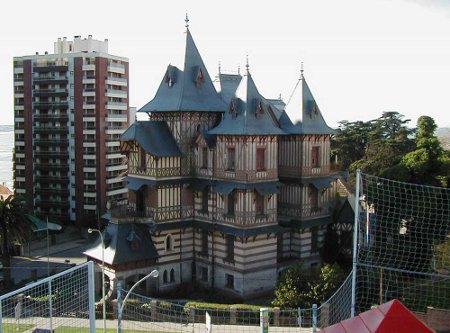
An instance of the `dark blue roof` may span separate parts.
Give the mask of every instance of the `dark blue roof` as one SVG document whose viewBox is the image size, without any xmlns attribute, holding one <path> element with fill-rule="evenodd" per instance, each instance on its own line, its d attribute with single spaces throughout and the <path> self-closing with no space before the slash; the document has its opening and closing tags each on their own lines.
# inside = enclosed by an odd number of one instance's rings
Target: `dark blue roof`
<svg viewBox="0 0 450 333">
<path fill-rule="evenodd" d="M 236 92 L 236 96 L 232 100 L 227 111 L 224 115 L 222 122 L 216 127 L 211 130 L 207 133 L 217 135 L 281 135 L 285 134 L 279 127 L 277 117 L 273 110 L 275 108 L 262 97 L 258 91 L 250 73 L 248 72 L 242 79 Z"/>
<path fill-rule="evenodd" d="M 121 141 L 137 141 L 144 149 L 148 153 L 154 156 L 160 157 L 177 156 L 182 156 L 182 154 L 178 147 L 176 142 L 166 122 L 164 121 L 136 121 L 122 134 Z"/>
<path fill-rule="evenodd" d="M 336 174 L 336 175 L 324 177 L 317 177 L 303 178 L 301 179 L 301 183 L 306 185 L 309 184 L 313 185 L 315 187 L 320 190 L 321 189 L 330 188 L 332 187 L 331 182 L 336 180 L 336 179 L 340 178 L 340 174 Z"/>
<path fill-rule="evenodd" d="M 220 73 L 218 76 L 220 85 L 220 89 L 219 93 L 223 101 L 228 105 L 235 94 L 240 82 L 242 78 L 243 77 L 239 74 L 224 74 Z"/>
<path fill-rule="evenodd" d="M 226 109 L 226 105 L 216 91 L 198 50 L 188 28 L 186 39 L 186 48 L 184 70 L 182 71 L 176 67 L 169 65 L 162 81 L 154 98 L 148 103 L 141 108 L 138 112 L 168 112 L 173 111 L 224 112 Z"/>
<path fill-rule="evenodd" d="M 117 223 L 110 222 L 103 232 L 103 236 L 105 244 L 104 256 L 105 262 L 110 265 L 114 265 L 149 260 L 154 260 L 159 256 L 152 240 L 151 236 L 148 232 L 148 226 L 144 224 L 123 222 Z M 100 236 L 93 247 L 83 253 L 87 256 L 102 261 L 102 246 Z"/>
<path fill-rule="evenodd" d="M 317 104 L 303 75 L 300 80 L 301 82 L 301 89 L 299 88 L 299 84 L 297 84 L 289 102 L 285 110 L 291 120 L 290 124 L 285 120 L 281 122 L 281 127 L 287 134 L 334 134 L 337 132 L 327 125 Z M 293 119 L 299 119 L 294 125 Z"/>
</svg>

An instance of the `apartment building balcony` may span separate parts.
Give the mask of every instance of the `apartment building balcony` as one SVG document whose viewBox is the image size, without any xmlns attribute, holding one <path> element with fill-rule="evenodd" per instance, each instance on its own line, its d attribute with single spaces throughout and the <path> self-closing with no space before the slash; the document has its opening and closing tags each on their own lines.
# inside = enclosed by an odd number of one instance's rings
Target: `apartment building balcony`
<svg viewBox="0 0 450 333">
<path fill-rule="evenodd" d="M 44 127 L 35 127 L 34 130 L 35 133 L 44 133 L 61 134 L 67 134 L 68 132 L 68 127 L 51 127 L 48 126 Z"/>
<path fill-rule="evenodd" d="M 37 65 L 33 66 L 33 72 L 38 73 L 60 72 L 67 72 L 68 70 L 68 65 L 51 65 L 47 64 L 42 66 Z"/>
<path fill-rule="evenodd" d="M 62 173 L 64 173 L 68 172 L 69 168 L 68 163 L 67 161 L 62 161 L 59 163 L 48 163 L 34 162 L 35 170 L 46 171 L 58 171 Z"/>
<path fill-rule="evenodd" d="M 33 105 L 36 108 L 42 108 L 46 109 L 51 108 L 67 108 L 68 106 L 68 101 L 52 101 L 48 102 L 34 102 Z"/>
<path fill-rule="evenodd" d="M 34 177 L 36 182 L 38 183 L 41 182 L 41 183 L 46 182 L 63 183 L 67 183 L 69 180 L 69 176 L 67 175 L 42 175 L 36 174 Z"/>
<path fill-rule="evenodd" d="M 34 114 L 33 116 L 34 120 L 43 121 L 54 121 L 67 122 L 68 120 L 68 115 L 66 114 Z"/>
<path fill-rule="evenodd" d="M 33 140 L 35 146 L 49 146 L 68 147 L 69 145 L 69 141 L 67 138 L 63 139 L 38 139 L 38 138 Z"/>
<path fill-rule="evenodd" d="M 52 208 L 56 209 L 60 208 L 62 210 L 66 210 L 69 208 L 69 204 L 67 200 L 63 200 L 45 199 L 35 199 L 35 204 L 40 206 L 42 208 Z"/>
<path fill-rule="evenodd" d="M 34 156 L 37 157 L 44 157 L 48 158 L 49 157 L 58 158 L 62 158 L 68 156 L 68 152 L 66 151 L 59 151 L 41 150 L 38 150 L 34 151 Z"/>
<path fill-rule="evenodd" d="M 45 187 L 35 187 L 34 192 L 35 190 L 35 194 L 41 193 L 45 193 L 47 195 L 57 195 L 61 196 L 62 195 L 67 197 L 69 193 L 69 192 L 68 188 L 63 188 Z"/>
<path fill-rule="evenodd" d="M 106 109 L 121 110 L 128 110 L 128 104 L 124 102 L 106 102 Z"/>
<path fill-rule="evenodd" d="M 40 84 L 67 84 L 68 80 L 68 77 L 66 76 L 44 76 L 42 77 L 35 77 L 34 76 L 33 81 Z"/>
<path fill-rule="evenodd" d="M 219 208 L 218 207 L 217 212 L 216 221 L 220 223 L 246 228 L 247 227 L 261 226 L 262 225 L 273 224 L 277 222 L 277 213 L 276 209 L 267 210 L 263 213 L 251 212 L 238 212 L 236 211 L 232 214 L 230 214 L 223 209 Z"/>
<path fill-rule="evenodd" d="M 112 89 L 107 89 L 106 91 L 106 95 L 107 97 L 116 98 L 127 98 L 127 92 L 126 90 Z"/>
<path fill-rule="evenodd" d="M 108 85 L 126 86 L 127 86 L 128 82 L 129 81 L 125 78 L 122 78 L 118 77 L 108 76 L 105 83 Z"/>
</svg>

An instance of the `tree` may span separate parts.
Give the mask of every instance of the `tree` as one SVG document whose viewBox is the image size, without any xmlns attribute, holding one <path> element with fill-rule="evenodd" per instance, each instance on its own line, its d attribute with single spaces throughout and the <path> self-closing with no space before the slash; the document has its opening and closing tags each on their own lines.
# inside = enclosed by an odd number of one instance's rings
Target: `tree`
<svg viewBox="0 0 450 333">
<path fill-rule="evenodd" d="M 411 174 L 411 180 L 416 183 L 430 185 L 447 187 L 449 185 L 448 180 L 450 176 L 449 172 L 450 160 L 450 154 L 443 149 L 439 140 L 434 134 L 437 126 L 432 118 L 427 116 L 421 116 L 418 120 L 417 124 L 418 128 L 416 138 L 416 149 L 403 156 L 401 163 L 404 167 L 408 169 Z"/>
<path fill-rule="evenodd" d="M 300 307 L 305 308 L 310 307 L 314 304 L 320 304 L 328 299 L 336 290 L 344 279 L 343 271 L 335 264 L 325 264 L 321 266 L 316 266 L 306 270 L 301 263 L 290 268 L 285 271 L 275 289 L 275 300 L 271 303 L 275 306 L 283 308 L 293 308 Z"/>
<path fill-rule="evenodd" d="M 32 226 L 31 222 L 26 215 L 26 205 L 24 200 L 20 198 L 12 196 L 10 196 L 6 199 L 0 198 L 0 226 L 1 232 L 0 236 L 1 244 L 4 281 L 5 289 L 9 289 L 12 285 L 11 272 L 11 249 L 16 242 L 26 241 L 32 233 Z"/>
</svg>

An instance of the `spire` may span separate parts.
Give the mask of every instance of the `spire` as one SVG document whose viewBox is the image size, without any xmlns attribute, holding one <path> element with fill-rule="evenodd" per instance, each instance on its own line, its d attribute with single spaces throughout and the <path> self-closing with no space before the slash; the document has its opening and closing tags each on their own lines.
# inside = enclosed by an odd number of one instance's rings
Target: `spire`
<svg viewBox="0 0 450 333">
<path fill-rule="evenodd" d="M 219 60 L 218 69 L 218 73 L 221 74 L 221 63 Z"/>
<path fill-rule="evenodd" d="M 188 15 L 186 12 L 185 23 L 186 23 L 185 26 L 188 31 L 189 25 L 189 20 Z"/>
<path fill-rule="evenodd" d="M 248 75 L 249 71 L 249 58 L 247 53 L 246 58 L 246 72 Z"/>
<path fill-rule="evenodd" d="M 303 61 L 301 63 L 301 68 L 300 72 L 301 74 L 300 79 L 303 79 L 304 78 L 304 74 Z"/>
</svg>

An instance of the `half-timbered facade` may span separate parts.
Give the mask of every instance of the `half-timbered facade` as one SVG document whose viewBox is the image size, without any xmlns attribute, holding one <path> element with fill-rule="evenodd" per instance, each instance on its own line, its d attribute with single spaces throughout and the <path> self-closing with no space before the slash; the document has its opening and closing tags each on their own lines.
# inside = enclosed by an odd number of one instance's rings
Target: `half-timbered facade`
<svg viewBox="0 0 450 333">
<path fill-rule="evenodd" d="M 110 224 L 133 224 L 146 225 L 157 255 L 155 261 L 147 270 L 158 269 L 160 273 L 157 290 L 161 292 L 169 291 L 182 284 L 198 284 L 228 291 L 237 296 L 246 297 L 272 291 L 280 272 L 286 267 L 301 260 L 307 265 L 320 263 L 319 250 L 326 226 L 330 223 L 336 192 L 336 175 L 330 163 L 330 138 L 333 132 L 326 124 L 303 76 L 294 93 L 293 103 L 287 106 L 280 100 L 265 99 L 259 92 L 247 65 L 244 75 L 218 74 L 219 93 L 215 88 L 188 29 L 187 28 L 185 61 L 183 70 L 169 64 L 154 98 L 137 112 L 148 113 L 148 120 L 135 122 L 122 136 L 121 147 L 128 159 L 128 202 L 113 203 Z M 127 283 L 137 280 L 138 276 L 131 270 L 118 272 L 116 278 Z M 302 120 L 296 123 L 291 122 L 292 113 Z"/>
</svg>

